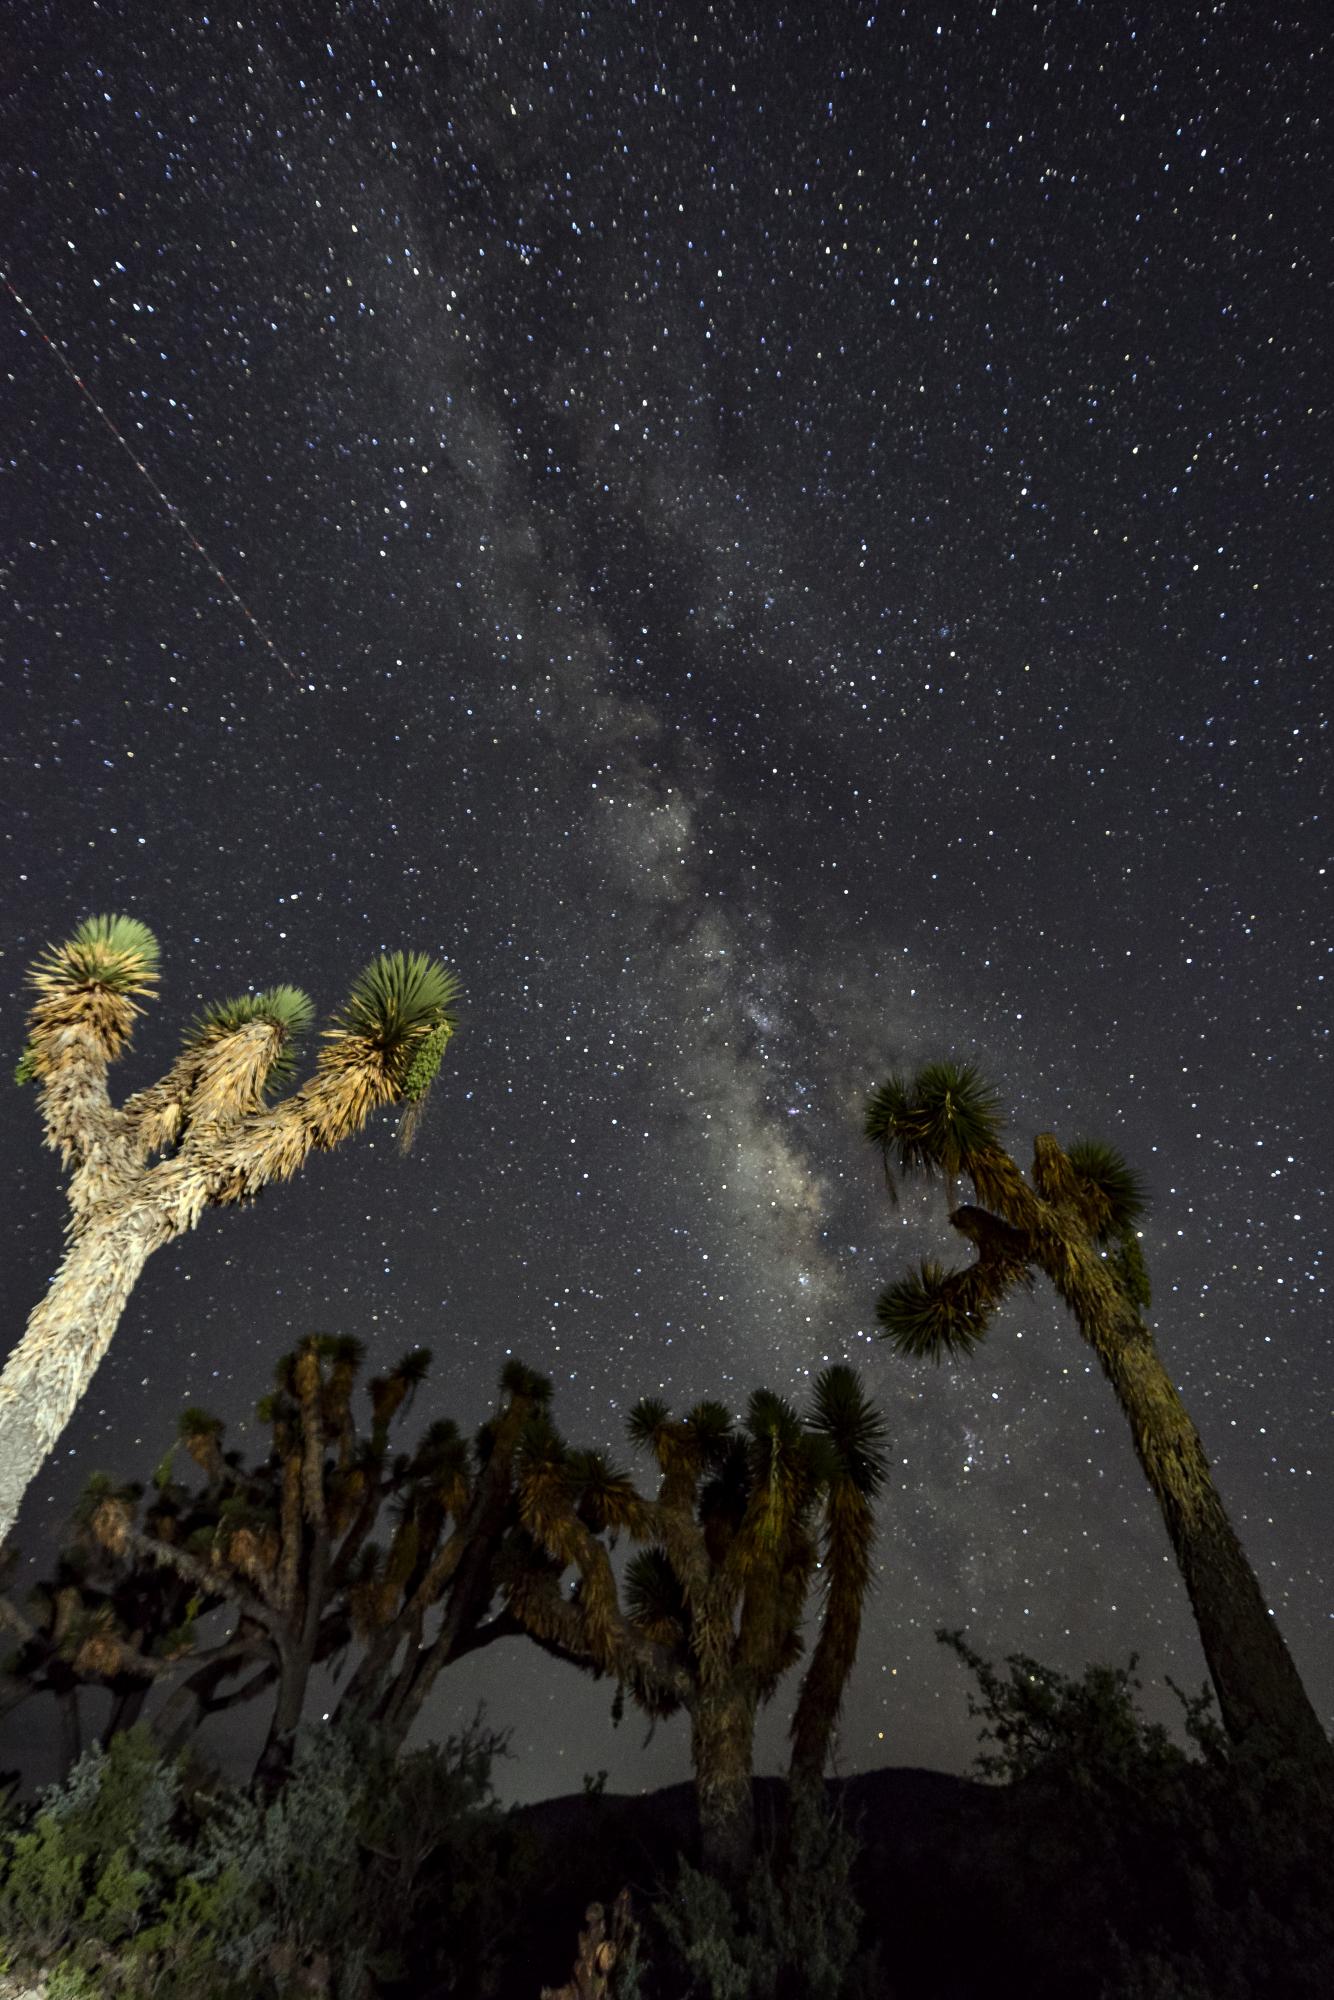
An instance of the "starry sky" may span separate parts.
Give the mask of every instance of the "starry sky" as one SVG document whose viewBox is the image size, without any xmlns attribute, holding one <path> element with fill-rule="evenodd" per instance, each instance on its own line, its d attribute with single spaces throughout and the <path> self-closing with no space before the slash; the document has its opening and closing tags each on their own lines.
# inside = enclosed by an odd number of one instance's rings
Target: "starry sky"
<svg viewBox="0 0 1334 2000">
<path fill-rule="evenodd" d="M 1334 1716 L 1332 1361 L 1322 1247 L 1328 1208 L 1326 696 L 1330 438 L 1321 124 L 1331 77 L 1311 9 L 1257 6 L 576 4 L 102 5 L 24 9 L 4 104 L 3 911 L 0 968 L 12 1056 L 22 1047 L 23 967 L 84 913 L 115 909 L 147 920 L 163 944 L 163 993 L 116 1080 L 148 1081 L 202 1000 L 288 979 L 330 1010 L 371 955 L 399 945 L 447 957 L 466 987 L 463 1021 L 414 1154 L 400 1158 L 388 1121 L 247 1212 L 217 1215 L 151 1263 L 96 1380 L 19 1524 L 35 1578 L 88 1471 L 146 1477 L 191 1402 L 217 1409 L 237 1444 L 278 1351 L 310 1329 L 358 1334 L 378 1367 L 419 1341 L 437 1355 L 422 1413 L 480 1422 L 508 1353 L 551 1373 L 566 1435 L 609 1446 L 639 1395 L 742 1404 L 758 1382 L 798 1397 L 826 1359 L 853 1360 L 884 1408 L 892 1444 L 875 1593 L 847 1706 L 839 1764 L 965 1767 L 975 1748 L 961 1671 L 933 1641 L 938 1625 L 1069 1668 L 1138 1651 L 1151 1713 L 1205 1675 L 1184 1595 L 1113 1398 L 1050 1294 L 1011 1303 L 968 1368 L 915 1367 L 874 1341 L 877 1290 L 951 1237 L 929 1199 L 891 1210 L 859 1120 L 885 1071 L 946 1054 L 979 1061 L 1003 1093 L 1021 1159 L 1038 1129 L 1113 1140 L 1149 1177 L 1156 1330 L 1321 1715 Z M 608 1691 L 512 1642 L 441 1679 L 426 1720 L 442 1734 L 479 1699 L 515 1734 L 506 1795 L 665 1783 L 687 1773 L 686 1725 L 610 1727 Z M 15 1340 L 61 1254 L 60 1178 L 25 1097 L 3 1125 L 4 1344 Z M 793 1685 L 761 1727 L 760 1768 L 779 1768 Z"/>
</svg>

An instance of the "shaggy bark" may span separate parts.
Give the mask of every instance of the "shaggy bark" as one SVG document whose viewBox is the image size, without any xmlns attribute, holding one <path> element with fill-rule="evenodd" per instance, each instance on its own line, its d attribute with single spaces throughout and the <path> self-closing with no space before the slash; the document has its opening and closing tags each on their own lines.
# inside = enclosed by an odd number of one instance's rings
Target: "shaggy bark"
<svg viewBox="0 0 1334 2000">
<path fill-rule="evenodd" d="M 692 1756 L 695 1776 L 702 1862 L 707 1870 L 735 1888 L 744 1883 L 751 1863 L 754 1837 L 752 1770 L 756 1695 L 734 1683 L 719 1690 L 701 1689 L 691 1702 Z"/>
<path fill-rule="evenodd" d="M 1117 1339 L 1093 1343 L 1101 1365 L 1129 1421 L 1137 1456 L 1158 1502 L 1194 1611 L 1202 1646 L 1227 1732 L 1238 1744 L 1257 1739 L 1312 1765 L 1334 1783 L 1334 1752 L 1217 1491 L 1201 1440 L 1145 1328 L 1136 1324 Z"/>
<path fill-rule="evenodd" d="M 22 1496 L 48 1457 L 106 1353 L 129 1296 L 148 1259 L 173 1233 L 170 1223 L 157 1206 L 147 1202 L 103 1217 L 95 1209 L 70 1247 L 44 1299 L 36 1307 L 0 1378 L 0 1544 L 11 1530 Z"/>
</svg>

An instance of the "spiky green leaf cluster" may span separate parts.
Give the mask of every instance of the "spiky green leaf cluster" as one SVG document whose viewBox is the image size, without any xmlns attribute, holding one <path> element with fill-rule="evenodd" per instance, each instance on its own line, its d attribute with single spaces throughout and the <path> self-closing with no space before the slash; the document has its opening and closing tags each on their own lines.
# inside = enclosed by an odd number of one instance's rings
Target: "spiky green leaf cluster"
<svg viewBox="0 0 1334 2000">
<path fill-rule="evenodd" d="M 400 951 L 380 957 L 367 966 L 355 982 L 348 999 L 337 1020 L 336 1028 L 366 1038 L 388 1057 L 404 1056 L 404 1078 L 410 1071 L 421 1039 L 444 1027 L 452 1031 L 456 1023 L 455 1003 L 459 990 L 457 978 L 440 963 L 421 953 L 406 954 Z"/>
<path fill-rule="evenodd" d="M 757 1443 L 771 1442 L 785 1446 L 795 1445 L 800 1437 L 800 1425 L 791 1404 L 775 1392 L 766 1388 L 759 1388 L 752 1392 L 748 1403 L 745 1424 L 751 1439 Z"/>
<path fill-rule="evenodd" d="M 709 1467 L 718 1465 L 726 1455 L 733 1441 L 733 1431 L 731 1415 L 723 1404 L 707 1400 L 695 1406 L 688 1414 L 686 1422 L 702 1462 Z"/>
<path fill-rule="evenodd" d="M 827 1441 L 836 1456 L 840 1473 L 868 1498 L 873 1498 L 882 1487 L 886 1468 L 886 1425 L 878 1409 L 867 1396 L 856 1371 L 842 1364 L 826 1368 L 815 1380 L 812 1397 L 812 1409 L 806 1420 L 809 1431 Z"/>
<path fill-rule="evenodd" d="M 627 1437 L 636 1449 L 653 1450 L 657 1439 L 670 1421 L 669 1407 L 659 1399 L 646 1397 L 640 1400 L 629 1413 L 626 1422 Z"/>
<path fill-rule="evenodd" d="M 127 998 L 144 993 L 156 984 L 160 955 L 158 943 L 149 928 L 137 919 L 112 914 L 86 918 L 65 942 L 49 947 L 32 969 L 32 982 L 47 991 L 72 990 L 95 986 Z"/>
<path fill-rule="evenodd" d="M 1066 1155 L 1079 1181 L 1093 1197 L 1099 1213 L 1099 1240 L 1106 1242 L 1124 1235 L 1148 1212 L 1149 1200 L 1146 1182 L 1117 1149 L 1102 1141 L 1089 1139 L 1076 1142 L 1066 1149 Z"/>
<path fill-rule="evenodd" d="M 410 1387 L 415 1387 L 425 1380 L 433 1361 L 433 1352 L 430 1348 L 419 1346 L 406 1352 L 394 1366 L 392 1373 Z"/>
<path fill-rule="evenodd" d="M 14 1070 L 13 1079 L 15 1085 L 21 1087 L 34 1079 L 37 1073 L 35 1052 L 30 1044 L 23 1049 Z"/>
<path fill-rule="evenodd" d="M 1002 1125 L 999 1100 L 972 1063 L 939 1062 L 925 1066 L 911 1080 L 894 1073 L 870 1096 L 865 1115 L 865 1135 L 884 1152 L 887 1167 L 892 1159 L 902 1175 L 942 1173 L 951 1178 L 968 1172 L 972 1160 L 999 1147 Z"/>
<path fill-rule="evenodd" d="M 290 1081 L 294 1073 L 297 1044 L 311 1029 L 315 1016 L 314 1002 L 302 990 L 287 984 L 207 1004 L 194 1019 L 184 1035 L 185 1048 L 206 1048 L 258 1020 L 278 1027 L 282 1038 L 279 1051 L 267 1079 L 270 1084 L 283 1085 Z"/>
<path fill-rule="evenodd" d="M 511 1357 L 503 1366 L 500 1377 L 500 1387 L 507 1396 L 526 1398 L 542 1404 L 549 1402 L 553 1388 L 548 1378 L 533 1370 L 517 1358 Z"/>
<path fill-rule="evenodd" d="M 183 1442 L 191 1438 L 211 1437 L 221 1439 L 225 1426 L 222 1419 L 197 1406 L 190 1406 L 178 1418 L 178 1435 Z"/>
<path fill-rule="evenodd" d="M 635 1624 L 655 1633 L 665 1626 L 675 1625 L 685 1628 L 688 1617 L 683 1587 L 665 1552 L 656 1546 L 637 1551 L 628 1564 L 625 1572 L 624 1599 L 628 1615 Z"/>
<path fill-rule="evenodd" d="M 885 1336 L 900 1353 L 937 1362 L 945 1358 L 966 1358 L 985 1336 L 986 1320 L 958 1281 L 961 1275 L 927 1259 L 917 1271 L 888 1287 L 877 1302 L 877 1317 Z"/>
</svg>

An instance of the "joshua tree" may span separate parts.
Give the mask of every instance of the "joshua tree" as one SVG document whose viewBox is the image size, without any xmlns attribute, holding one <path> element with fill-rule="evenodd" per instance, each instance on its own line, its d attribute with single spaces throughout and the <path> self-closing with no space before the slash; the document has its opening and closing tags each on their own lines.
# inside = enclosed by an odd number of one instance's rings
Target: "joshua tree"
<svg viewBox="0 0 1334 2000">
<path fill-rule="evenodd" d="M 804 1774 L 821 1770 L 848 1674 L 869 1570 L 870 1516 L 849 1502 L 852 1486 L 867 1500 L 881 1479 L 881 1426 L 851 1370 L 834 1367 L 821 1376 L 805 1427 L 782 1398 L 756 1391 L 739 1431 L 719 1404 L 705 1402 L 677 1422 L 657 1400 L 640 1402 L 628 1422 L 633 1444 L 652 1453 L 660 1480 L 652 1501 L 595 1454 L 570 1451 L 544 1424 L 531 1425 L 520 1462 L 519 1493 L 522 1520 L 546 1560 L 519 1565 L 508 1586 L 510 1608 L 541 1644 L 595 1672 L 612 1674 L 650 1716 L 689 1712 L 703 1858 L 708 1868 L 733 1881 L 744 1878 L 753 1845 L 752 1763 L 755 1716 L 802 1653 L 799 1627 L 823 1536 L 831 1571 L 824 1623 L 798 1707 L 796 1757 Z M 611 1564 L 608 1538 L 622 1528 L 643 1545 L 627 1567 L 622 1598 Z M 560 1584 L 569 1567 L 579 1578 L 572 1596 Z"/>
<path fill-rule="evenodd" d="M 243 1201 L 297 1172 L 313 1149 L 330 1149 L 362 1128 L 373 1111 L 391 1102 L 405 1105 L 407 1138 L 454 1029 L 455 980 L 422 954 L 382 957 L 364 971 L 325 1036 L 312 1078 L 290 1095 L 267 1105 L 267 1091 L 292 1079 L 294 1042 L 310 1027 L 314 1009 L 305 994 L 286 986 L 207 1006 L 187 1031 L 182 1054 L 159 1081 L 116 1108 L 109 1099 L 106 1072 L 128 1044 L 141 999 L 157 985 L 158 947 L 147 927 L 132 918 L 100 917 L 84 921 L 66 942 L 48 949 L 28 975 L 38 995 L 16 1077 L 39 1086 L 47 1141 L 70 1170 L 68 1248 L 62 1264 L 0 1376 L 0 1545 L 10 1532 L 22 1495 L 53 1447 L 103 1357 L 134 1285 L 151 1252 L 195 1226 L 206 1209 Z"/>
<path fill-rule="evenodd" d="M 1036 1137 L 1030 1181 L 1001 1146 L 1000 1103 L 971 1065 L 935 1064 L 910 1079 L 892 1075 L 868 1101 L 865 1132 L 884 1154 L 887 1175 L 942 1176 L 951 1195 L 959 1178 L 971 1180 L 977 1205 L 954 1206 L 949 1221 L 973 1245 L 974 1262 L 953 1271 L 931 1262 L 884 1291 L 877 1310 L 886 1335 L 902 1353 L 919 1358 L 966 1357 L 984 1335 L 993 1312 L 1007 1294 L 1045 1274 L 1093 1350 L 1129 1422 L 1139 1462 L 1158 1503 L 1192 1604 L 1225 1727 L 1235 1742 L 1261 1742 L 1334 1780 L 1334 1755 L 1219 1496 L 1200 1438 L 1157 1351 L 1144 1317 L 1151 1298 L 1136 1226 L 1148 1206 L 1142 1181 L 1112 1147 L 1092 1140 L 1063 1149 L 1049 1133 Z"/>
<path fill-rule="evenodd" d="M 277 1364 L 277 1389 L 257 1406 L 273 1442 L 265 1461 L 251 1471 L 222 1449 L 222 1424 L 199 1410 L 184 1414 L 181 1439 L 209 1479 L 203 1495 L 189 1496 L 159 1471 L 157 1502 L 143 1530 L 135 1527 L 134 1495 L 104 1491 L 87 1503 L 94 1533 L 111 1556 L 136 1565 L 161 1564 L 198 1603 L 230 1606 L 234 1627 L 223 1641 L 198 1656 L 199 1668 L 168 1700 L 153 1724 L 160 1741 L 177 1748 L 208 1714 L 276 1685 L 275 1706 L 256 1774 L 267 1789 L 278 1787 L 288 1770 L 315 1665 L 341 1662 L 354 1641 L 363 1651 L 338 1704 L 336 1721 L 355 1727 L 374 1723 L 389 1748 L 398 1749 L 442 1668 L 471 1650 L 522 1630 L 512 1621 L 490 1619 L 505 1543 L 518 1533 L 511 1478 L 518 1439 L 549 1393 L 544 1380 L 512 1361 L 501 1374 L 501 1405 L 472 1448 L 448 1419 L 431 1423 L 413 1452 L 391 1451 L 391 1434 L 429 1370 L 430 1352 L 418 1348 L 369 1385 L 371 1426 L 359 1437 L 351 1401 L 364 1350 L 356 1340 L 311 1335 Z M 387 1548 L 370 1539 L 386 1511 L 394 1521 Z M 249 1670 L 250 1679 L 226 1694 L 222 1684 Z"/>
<path fill-rule="evenodd" d="M 198 1624 L 224 1600 L 216 1590 L 203 1591 L 155 1561 L 141 1558 L 124 1561 L 110 1555 L 91 1532 L 91 1523 L 108 1499 L 137 1506 L 143 1491 L 138 1485 L 117 1489 L 106 1479 L 94 1477 L 74 1511 L 73 1532 L 59 1556 L 54 1579 L 29 1591 L 23 1604 L 0 1594 L 0 1625 L 19 1642 L 9 1658 L 0 1699 L 0 1714 L 38 1693 L 52 1693 L 60 1716 L 62 1756 L 67 1768 L 82 1750 L 81 1695 L 103 1693 L 110 1697 L 110 1708 L 96 1733 L 104 1743 L 136 1723 L 152 1688 L 188 1670 L 196 1678 L 207 1675 L 221 1648 L 198 1646 Z M 186 1540 L 210 1517 L 210 1495 L 191 1496 L 159 1476 L 147 1515 L 147 1533 L 161 1541 Z M 0 1569 L 17 1567 L 17 1550 L 12 1550 Z"/>
<path fill-rule="evenodd" d="M 816 1380 L 808 1426 L 828 1446 L 822 1528 L 822 1569 L 825 1599 L 819 1634 L 803 1679 L 791 1728 L 792 1744 L 791 1777 L 797 1783 L 818 1784 L 823 1778 L 844 1693 L 859 1643 L 863 1608 L 871 1585 L 871 1558 L 875 1532 L 873 1504 L 884 1480 L 884 1423 L 850 1368 L 827 1368 Z"/>
</svg>

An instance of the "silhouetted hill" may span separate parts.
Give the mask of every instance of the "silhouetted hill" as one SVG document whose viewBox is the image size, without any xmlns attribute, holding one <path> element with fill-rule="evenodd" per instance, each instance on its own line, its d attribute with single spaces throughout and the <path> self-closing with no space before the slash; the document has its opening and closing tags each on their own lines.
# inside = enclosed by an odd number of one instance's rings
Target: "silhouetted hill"
<svg viewBox="0 0 1334 2000">
<path fill-rule="evenodd" d="M 1327 2000 L 1334 1991 L 1334 1919 L 1324 1843 L 1280 1816 L 1250 1820 L 1244 1792 L 1221 1820 L 1207 1805 L 1210 1779 L 1200 1771 L 1167 1808 L 1135 1779 L 1126 1790 L 1032 1779 L 1003 1786 L 921 1769 L 891 1767 L 827 1785 L 861 1843 L 853 1881 L 866 1918 L 865 1944 L 878 1946 L 883 1972 L 873 2000 L 1259 2000 Z M 675 1872 L 679 1854 L 694 1854 L 695 1827 L 692 1788 L 683 1784 L 644 1796 L 563 1796 L 517 1813 L 531 1874 L 500 2000 L 535 2000 L 542 1986 L 567 1979 L 585 1909 L 629 1886 L 641 1915 Z M 769 1778 L 755 1784 L 761 1838 L 773 1838 L 785 1788 Z"/>
<path fill-rule="evenodd" d="M 998 1980 L 996 1935 L 971 1923 L 958 1901 L 969 1855 L 1001 1838 L 1006 1795 L 974 1780 L 918 1768 L 887 1768 L 827 1783 L 827 1795 L 841 1807 L 863 1843 L 857 1883 L 875 1935 L 879 1936 L 893 1980 L 884 1992 L 915 2000 L 968 2000 L 1033 1991 Z M 585 1909 L 591 1901 L 609 1902 L 628 1885 L 642 1910 L 674 1872 L 679 1854 L 693 1854 L 696 1828 L 693 1787 L 682 1784 L 644 1795 L 569 1795 L 521 1808 L 517 1813 L 539 1856 L 522 1969 L 504 1986 L 504 2000 L 534 2000 L 542 1984 L 567 1979 Z M 761 1837 L 773 1836 L 785 1789 L 778 1778 L 756 1780 L 756 1805 Z"/>
</svg>

